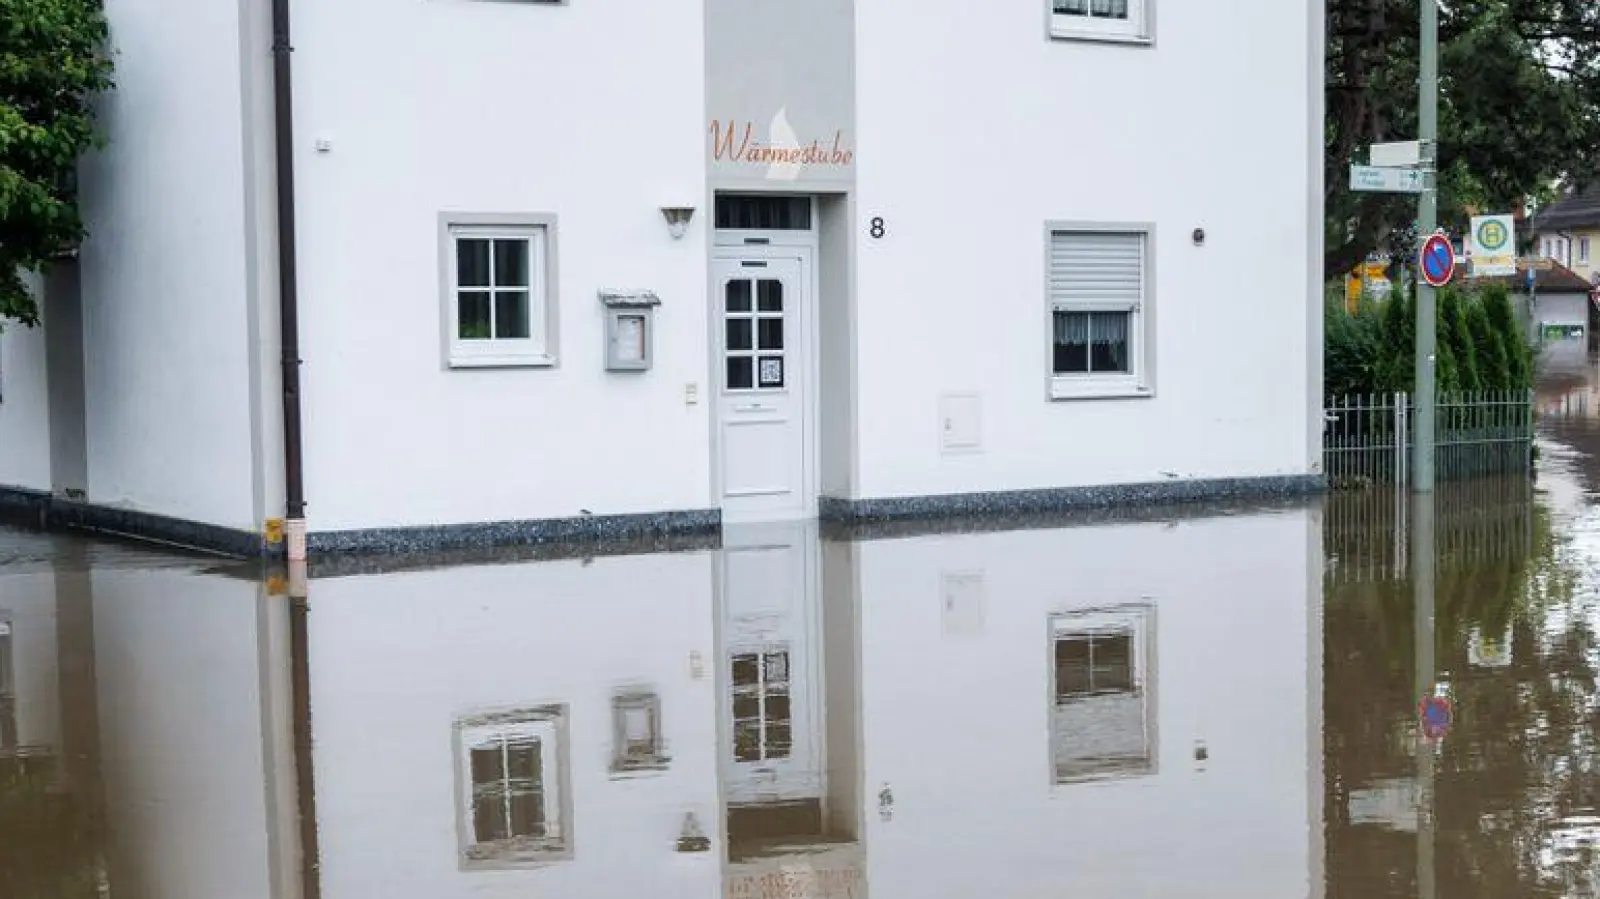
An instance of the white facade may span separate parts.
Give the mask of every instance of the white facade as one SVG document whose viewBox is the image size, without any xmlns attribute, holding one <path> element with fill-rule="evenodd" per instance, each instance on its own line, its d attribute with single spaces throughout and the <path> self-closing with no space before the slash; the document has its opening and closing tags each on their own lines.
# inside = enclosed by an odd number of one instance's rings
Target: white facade
<svg viewBox="0 0 1600 899">
<path fill-rule="evenodd" d="M 862 501 L 977 492 L 1310 476 L 1320 471 L 1321 6 L 1250 0 L 1236 17 L 1206 17 L 1179 3 L 1132 0 L 1127 20 L 1091 21 L 1070 1 L 818 3 L 799 13 L 783 4 L 677 0 L 616 4 L 293 0 L 294 131 L 307 518 L 312 535 L 398 527 L 719 510 L 727 520 L 816 515 L 818 498 Z M 84 165 L 90 239 L 81 253 L 81 297 L 46 302 L 81 306 L 81 392 L 49 383 L 34 334 L 0 337 L 0 428 L 24 453 L 0 459 L 0 485 L 81 492 L 89 503 L 256 532 L 283 513 L 268 0 L 198 5 L 187 13 L 112 0 L 119 89 L 104 104 L 110 148 Z M 604 289 L 655 294 L 645 369 L 609 370 Z M 807 228 L 765 231 L 717 227 L 717 208 L 733 191 L 801 197 L 810 210 Z M 1115 290 L 1096 278 L 1110 257 L 1061 248 L 1071 235 L 1140 241 Z M 498 240 L 529 258 L 526 274 L 507 255 L 482 286 L 455 238 Z M 83 447 L 36 425 L 45 396 L 82 419 Z M 669 234 L 664 206 L 695 210 L 681 238 Z M 731 322 L 728 303 L 745 288 L 760 300 Z"/>
<path fill-rule="evenodd" d="M 6 323 L 0 329 L 0 448 L 0 484 L 35 490 L 49 490 L 50 477 L 48 401 L 44 388 L 46 349 L 44 333 L 39 329 L 25 329 L 14 323 Z"/>
</svg>

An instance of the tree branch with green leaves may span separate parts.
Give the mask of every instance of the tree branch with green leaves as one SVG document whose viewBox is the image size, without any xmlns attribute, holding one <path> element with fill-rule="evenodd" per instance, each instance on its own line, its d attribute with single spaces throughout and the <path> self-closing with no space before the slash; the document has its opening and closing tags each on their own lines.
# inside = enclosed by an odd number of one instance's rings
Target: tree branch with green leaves
<svg viewBox="0 0 1600 899">
<path fill-rule="evenodd" d="M 0 0 L 0 324 L 9 318 L 30 326 L 39 324 L 38 301 L 27 288 L 23 277 L 74 251 L 86 235 L 78 205 L 77 168 L 80 157 L 100 141 L 92 113 L 95 97 L 112 87 L 112 65 L 107 51 L 108 28 L 101 0 Z"/>
</svg>

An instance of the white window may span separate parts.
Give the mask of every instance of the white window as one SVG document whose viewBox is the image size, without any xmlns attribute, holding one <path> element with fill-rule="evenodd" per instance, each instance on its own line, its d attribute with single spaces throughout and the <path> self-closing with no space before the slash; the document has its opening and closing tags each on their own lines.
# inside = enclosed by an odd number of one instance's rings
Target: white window
<svg viewBox="0 0 1600 899">
<path fill-rule="evenodd" d="M 452 216 L 443 220 L 448 362 L 453 367 L 550 366 L 556 363 L 555 217 L 537 214 L 533 216 Z"/>
<path fill-rule="evenodd" d="M 1050 737 L 1054 784 L 1155 773 L 1156 764 L 1156 722 L 1154 696 L 1154 654 L 1151 649 L 1153 610 L 1145 604 L 1058 614 L 1051 618 L 1052 676 Z"/>
<path fill-rule="evenodd" d="M 461 824 L 464 863 L 534 863 L 571 856 L 566 753 L 566 707 L 549 706 L 461 722 L 457 728 L 463 803 Z"/>
<path fill-rule="evenodd" d="M 1152 0 L 1047 0 L 1050 4 L 1050 31 L 1053 36 L 1069 38 L 1091 38 L 1133 41 L 1148 41 L 1151 35 L 1150 18 Z"/>
<path fill-rule="evenodd" d="M 1586 236 L 1579 239 L 1578 262 L 1586 264 L 1590 261 L 1591 247 L 1591 239 Z"/>
<path fill-rule="evenodd" d="M 1056 399 L 1148 396 L 1153 394 L 1149 273 L 1150 229 L 1143 227 L 1114 230 L 1051 226 L 1048 249 L 1048 294 L 1050 318 L 1051 397 Z"/>
</svg>

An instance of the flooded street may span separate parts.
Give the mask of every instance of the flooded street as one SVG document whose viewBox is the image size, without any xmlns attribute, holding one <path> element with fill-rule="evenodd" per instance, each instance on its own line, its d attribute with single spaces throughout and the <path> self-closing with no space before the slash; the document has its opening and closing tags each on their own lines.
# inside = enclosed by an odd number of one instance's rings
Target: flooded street
<svg viewBox="0 0 1600 899">
<path fill-rule="evenodd" d="M 720 546 L 608 547 L 587 555 L 335 561 L 314 570 L 302 602 L 281 576 L 249 565 L 8 529 L 0 537 L 0 895 L 20 899 L 342 899 L 492 896 L 851 897 L 1569 897 L 1597 895 L 1600 807 L 1596 744 L 1600 514 L 1600 401 L 1590 397 L 1594 364 L 1579 356 L 1548 368 L 1538 481 L 1442 485 L 1431 515 L 1383 488 L 1270 507 L 1191 508 L 997 526 L 836 531 L 810 524 L 727 528 Z M 1434 533 L 1433 599 L 1418 604 L 1410 535 L 1420 525 Z M 1418 703 L 1438 683 L 1452 708 L 1447 726 L 1425 734 Z"/>
</svg>

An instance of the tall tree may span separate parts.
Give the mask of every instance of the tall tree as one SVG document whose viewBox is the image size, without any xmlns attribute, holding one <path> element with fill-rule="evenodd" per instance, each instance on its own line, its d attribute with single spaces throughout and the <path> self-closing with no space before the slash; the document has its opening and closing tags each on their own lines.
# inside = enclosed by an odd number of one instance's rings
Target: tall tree
<svg viewBox="0 0 1600 899">
<path fill-rule="evenodd" d="M 101 0 L 0 0 L 0 324 L 8 317 L 30 325 L 38 323 L 38 310 L 22 276 L 73 250 L 85 235 L 78 209 L 75 176 L 78 159 L 96 140 L 91 104 L 95 95 L 111 87 L 111 64 L 106 53 L 107 26 Z"/>
<path fill-rule="evenodd" d="M 1587 179 L 1600 157 L 1600 5 L 1588 0 L 1455 0 L 1440 4 L 1440 223 L 1459 229 L 1471 207 L 1508 211 L 1528 197 L 1546 196 L 1557 178 Z M 1324 268 L 1329 278 L 1344 273 L 1375 250 L 1411 252 L 1415 197 L 1349 192 L 1348 165 L 1364 161 L 1365 147 L 1379 141 L 1416 138 L 1420 15 L 1418 0 L 1327 0 L 1326 252 Z"/>
</svg>

